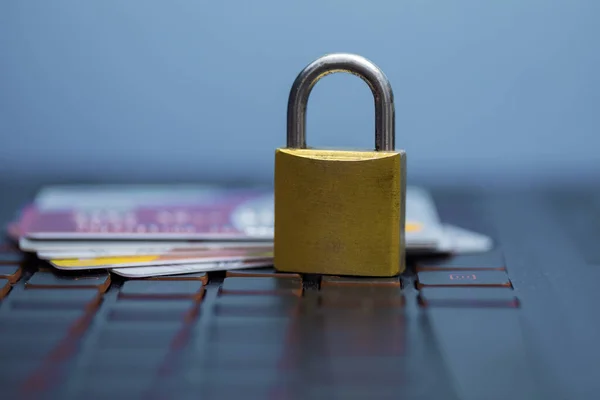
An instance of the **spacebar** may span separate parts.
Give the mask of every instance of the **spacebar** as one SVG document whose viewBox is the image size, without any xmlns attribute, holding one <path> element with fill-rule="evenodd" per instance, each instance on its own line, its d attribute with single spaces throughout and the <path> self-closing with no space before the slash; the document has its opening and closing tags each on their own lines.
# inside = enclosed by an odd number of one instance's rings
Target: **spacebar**
<svg viewBox="0 0 600 400">
<path fill-rule="evenodd" d="M 485 400 L 504 399 L 527 399 L 542 398 L 531 360 L 530 350 L 525 342 L 522 328 L 519 318 L 518 310 L 510 309 L 455 309 L 451 308 L 437 309 L 430 308 L 427 312 L 434 335 L 453 378 L 461 399 Z"/>
</svg>

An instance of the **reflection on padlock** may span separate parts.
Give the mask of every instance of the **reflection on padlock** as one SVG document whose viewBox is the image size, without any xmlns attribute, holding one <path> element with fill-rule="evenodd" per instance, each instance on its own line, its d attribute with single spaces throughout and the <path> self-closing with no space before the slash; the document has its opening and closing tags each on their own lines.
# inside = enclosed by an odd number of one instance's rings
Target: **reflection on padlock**
<svg viewBox="0 0 600 400">
<path fill-rule="evenodd" d="M 391 86 L 383 72 L 369 60 L 354 54 L 330 54 L 315 60 L 300 72 L 291 89 L 288 105 L 287 128 L 287 147 L 275 150 L 275 199 L 274 264 L 279 271 L 321 274 L 365 276 L 394 276 L 405 270 L 405 236 L 406 156 L 404 151 L 395 151 L 395 111 Z M 357 75 L 369 85 L 375 99 L 375 151 L 356 151 L 307 149 L 305 131 L 307 102 L 312 88 L 325 75 L 341 71 Z"/>
</svg>

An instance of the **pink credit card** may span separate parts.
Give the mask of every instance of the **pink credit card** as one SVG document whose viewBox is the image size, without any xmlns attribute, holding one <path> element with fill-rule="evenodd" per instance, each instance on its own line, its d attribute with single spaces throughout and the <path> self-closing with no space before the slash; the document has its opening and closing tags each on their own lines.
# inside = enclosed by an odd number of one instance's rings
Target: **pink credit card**
<svg viewBox="0 0 600 400">
<path fill-rule="evenodd" d="M 212 186 L 170 185 L 113 185 L 109 186 L 63 186 L 45 188 L 36 197 L 34 206 L 25 210 L 21 223 L 24 236 L 36 239 L 118 239 L 229 240 L 252 239 L 273 240 L 273 189 L 227 188 Z"/>
<path fill-rule="evenodd" d="M 27 204 L 20 208 L 18 212 L 15 220 L 9 223 L 6 227 L 6 233 L 9 239 L 16 243 L 18 243 L 20 239 L 23 235 L 25 224 L 28 220 L 29 216 L 33 211 L 35 207 L 31 204 Z"/>
</svg>

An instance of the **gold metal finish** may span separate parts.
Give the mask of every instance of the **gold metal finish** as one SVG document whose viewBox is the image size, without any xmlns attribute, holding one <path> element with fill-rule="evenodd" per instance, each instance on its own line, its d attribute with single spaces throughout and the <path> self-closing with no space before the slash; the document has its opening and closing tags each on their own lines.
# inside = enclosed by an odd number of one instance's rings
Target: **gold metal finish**
<svg viewBox="0 0 600 400">
<path fill-rule="evenodd" d="M 406 158 L 404 152 L 376 152 L 330 151 L 298 149 L 278 149 L 276 153 L 275 172 L 275 242 L 274 261 L 276 270 L 290 272 L 383 277 L 397 275 L 405 269 L 404 223 L 405 213 L 405 183 Z"/>
</svg>

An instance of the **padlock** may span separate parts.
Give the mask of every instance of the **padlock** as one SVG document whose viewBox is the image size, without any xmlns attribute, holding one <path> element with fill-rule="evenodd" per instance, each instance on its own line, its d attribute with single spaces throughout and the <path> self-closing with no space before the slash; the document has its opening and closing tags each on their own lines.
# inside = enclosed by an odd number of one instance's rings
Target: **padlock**
<svg viewBox="0 0 600 400">
<path fill-rule="evenodd" d="M 359 55 L 341 53 L 325 55 L 304 68 L 293 83 L 288 101 L 287 118 L 287 147 L 277 149 L 275 155 L 275 175 L 274 266 L 279 271 L 315 274 L 385 277 L 397 275 L 405 270 L 406 155 L 404 151 L 395 151 L 395 111 L 392 88 L 386 76 L 374 63 Z M 375 105 L 375 151 L 325 150 L 307 148 L 305 131 L 307 102 L 312 88 L 324 76 L 335 72 L 347 72 L 358 76 L 366 82 L 373 93 Z"/>
</svg>

